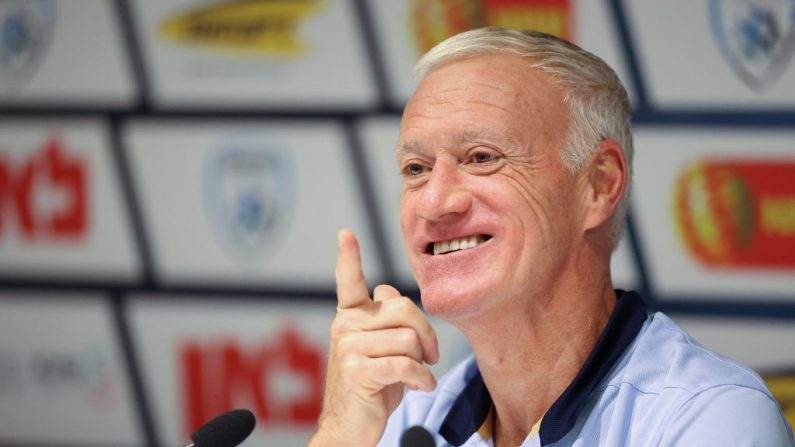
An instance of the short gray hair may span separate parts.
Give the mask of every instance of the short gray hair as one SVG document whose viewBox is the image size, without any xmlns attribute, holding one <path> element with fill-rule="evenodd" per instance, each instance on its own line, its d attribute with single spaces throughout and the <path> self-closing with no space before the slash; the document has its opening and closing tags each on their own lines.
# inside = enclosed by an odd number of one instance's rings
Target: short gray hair
<svg viewBox="0 0 795 447">
<path fill-rule="evenodd" d="M 497 27 L 476 29 L 458 34 L 440 43 L 424 55 L 415 66 L 415 77 L 420 81 L 433 71 L 447 64 L 463 59 L 496 54 L 512 54 L 531 59 L 530 67 L 540 70 L 550 75 L 564 90 L 564 102 L 569 108 L 572 118 L 565 145 L 561 155 L 562 162 L 572 174 L 578 172 L 591 158 L 599 143 L 606 139 L 613 139 L 621 145 L 627 160 L 629 172 L 627 185 L 613 216 L 611 236 L 614 248 L 618 246 L 628 208 L 631 187 L 633 148 L 631 128 L 631 107 L 626 91 L 614 71 L 600 58 L 563 39 L 540 32 L 510 30 Z"/>
</svg>

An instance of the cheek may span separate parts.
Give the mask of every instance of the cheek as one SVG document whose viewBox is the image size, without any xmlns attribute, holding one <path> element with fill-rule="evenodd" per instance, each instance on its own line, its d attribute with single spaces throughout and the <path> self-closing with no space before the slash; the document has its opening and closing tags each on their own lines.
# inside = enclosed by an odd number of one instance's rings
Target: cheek
<svg viewBox="0 0 795 447">
<path fill-rule="evenodd" d="M 547 240 L 552 239 L 555 231 L 562 230 L 568 220 L 567 216 L 571 213 L 571 185 L 558 175 L 550 175 L 550 170 L 538 170 L 530 171 L 523 169 L 511 169 L 501 173 L 503 186 L 499 192 L 494 191 L 492 197 L 502 210 L 517 220 L 519 231 L 527 235 L 536 234 Z"/>
<path fill-rule="evenodd" d="M 412 197 L 410 193 L 404 192 L 401 196 L 399 213 L 399 217 L 400 225 L 404 235 L 407 233 L 411 226 L 413 219 L 416 214 L 414 211 L 414 205 Z"/>
<path fill-rule="evenodd" d="M 533 175 L 524 170 L 510 169 L 501 174 L 504 185 L 502 195 L 501 204 L 507 209 L 515 211 L 520 211 L 522 215 L 528 213 L 535 215 L 547 208 L 546 194 L 541 183 L 543 180 L 537 177 L 533 180 Z"/>
</svg>

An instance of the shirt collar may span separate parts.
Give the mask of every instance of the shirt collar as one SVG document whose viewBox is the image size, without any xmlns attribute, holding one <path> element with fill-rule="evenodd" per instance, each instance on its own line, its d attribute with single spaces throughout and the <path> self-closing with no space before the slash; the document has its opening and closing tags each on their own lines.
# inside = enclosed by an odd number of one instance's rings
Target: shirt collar
<svg viewBox="0 0 795 447">
<path fill-rule="evenodd" d="M 579 412 L 592 392 L 618 360 L 637 335 L 647 317 L 647 308 L 641 297 L 636 292 L 630 291 L 616 290 L 618 302 L 605 328 L 592 351 L 578 374 L 544 416 L 539 433 L 542 446 L 556 442 L 568 433 L 575 424 Z M 466 385 L 452 406 L 441 426 L 439 432 L 447 442 L 455 446 L 460 446 L 478 430 L 486 419 L 492 404 L 490 395 L 478 370 Z"/>
</svg>

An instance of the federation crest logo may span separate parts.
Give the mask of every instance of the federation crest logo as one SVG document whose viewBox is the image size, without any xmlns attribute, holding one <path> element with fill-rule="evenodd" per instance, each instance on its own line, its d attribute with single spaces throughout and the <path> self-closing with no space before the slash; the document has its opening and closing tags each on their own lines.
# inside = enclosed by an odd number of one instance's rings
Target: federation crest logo
<svg viewBox="0 0 795 447">
<path fill-rule="evenodd" d="M 54 0 L 1 0 L 0 5 L 0 87 L 4 93 L 18 90 L 25 81 L 30 78 L 31 72 L 35 70 L 50 46 L 55 25 L 56 7 Z"/>
<path fill-rule="evenodd" d="M 737 75 L 748 87 L 757 92 L 761 92 L 773 85 L 789 64 L 795 49 L 795 0 L 709 0 L 709 12 L 712 30 L 723 57 Z"/>
<path fill-rule="evenodd" d="M 207 160 L 205 171 L 204 192 L 207 215 L 222 244 L 235 258 L 247 263 L 267 255 L 269 250 L 274 248 L 288 224 L 290 213 L 295 197 L 295 170 L 292 158 L 284 148 L 263 146 L 263 142 L 251 139 L 227 143 Z"/>
</svg>

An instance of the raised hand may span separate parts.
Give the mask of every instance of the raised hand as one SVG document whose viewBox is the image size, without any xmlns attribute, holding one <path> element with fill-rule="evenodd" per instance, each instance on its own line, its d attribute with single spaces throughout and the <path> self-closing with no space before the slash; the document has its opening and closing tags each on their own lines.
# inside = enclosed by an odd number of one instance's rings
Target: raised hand
<svg viewBox="0 0 795 447">
<path fill-rule="evenodd" d="M 317 431 L 310 442 L 309 446 L 374 446 L 381 437 L 388 417 L 402 399 L 404 385 L 412 389 L 431 391 L 436 387 L 436 381 L 426 363 L 434 364 L 439 358 L 437 338 L 427 319 L 410 299 L 402 296 L 394 287 L 387 285 L 376 286 L 372 301 L 361 268 L 361 260 L 358 242 L 350 230 L 341 230 L 338 236 L 338 256 L 336 272 L 338 307 L 331 329 L 329 359 L 323 409 Z"/>
</svg>

